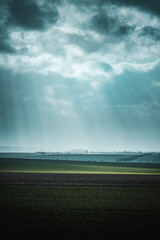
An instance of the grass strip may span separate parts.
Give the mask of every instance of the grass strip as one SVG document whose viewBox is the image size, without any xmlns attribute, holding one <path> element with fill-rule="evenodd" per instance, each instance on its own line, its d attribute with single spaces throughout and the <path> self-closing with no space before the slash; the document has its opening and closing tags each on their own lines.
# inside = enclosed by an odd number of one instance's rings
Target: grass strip
<svg viewBox="0 0 160 240">
<path fill-rule="evenodd" d="M 115 164 L 111 165 L 111 163 L 100 164 L 96 163 L 84 163 L 80 163 L 74 162 L 76 163 L 64 161 L 63 162 L 59 161 L 45 160 L 34 160 L 12 159 L 3 159 L 5 160 L 0 160 L 0 172 L 10 172 L 43 173 L 72 173 L 91 174 L 145 174 L 160 175 L 160 168 L 154 167 L 154 165 L 150 165 L 153 167 L 149 167 L 149 165 L 141 164 L 140 167 L 136 164 L 131 166 L 126 164 L 125 165 L 117 164 L 117 167 Z"/>
</svg>

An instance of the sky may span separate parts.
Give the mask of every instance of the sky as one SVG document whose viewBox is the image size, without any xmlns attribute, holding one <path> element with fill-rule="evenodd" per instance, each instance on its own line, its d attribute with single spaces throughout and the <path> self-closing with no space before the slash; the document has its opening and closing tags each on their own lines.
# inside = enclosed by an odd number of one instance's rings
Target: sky
<svg viewBox="0 0 160 240">
<path fill-rule="evenodd" d="M 47 0 L 0 0 L 0 146 L 11 147 L 11 146 L 32 148 L 36 150 L 47 149 L 55 151 L 59 150 L 86 149 L 93 151 L 160 151 L 160 0 Z"/>
</svg>

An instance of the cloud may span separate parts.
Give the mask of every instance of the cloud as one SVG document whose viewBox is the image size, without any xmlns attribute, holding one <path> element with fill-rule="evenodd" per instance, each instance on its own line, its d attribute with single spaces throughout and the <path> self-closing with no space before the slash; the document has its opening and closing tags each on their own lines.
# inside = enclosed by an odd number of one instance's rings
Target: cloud
<svg viewBox="0 0 160 240">
<path fill-rule="evenodd" d="M 11 45 L 8 34 L 4 28 L 0 27 L 0 52 L 5 53 L 14 53 L 15 51 L 15 50 Z"/>
<path fill-rule="evenodd" d="M 5 3 L 6 2 L 2 0 L 1 2 L 0 0 L 0 52 L 7 53 L 13 53 L 14 51 L 14 50 L 11 45 L 9 41 L 9 38 L 5 24 L 5 23 L 7 19 L 8 14 L 7 7 Z"/>
<path fill-rule="evenodd" d="M 35 1 L 30 1 L 12 0 L 8 2 L 8 8 L 10 16 L 9 16 L 8 20 L 8 24 L 10 25 L 14 25 L 22 27 L 27 29 L 31 29 L 36 30 L 34 29 L 39 29 L 39 30 L 44 28 L 44 22 L 43 17 L 44 17 L 43 13 L 38 6 Z"/>
<path fill-rule="evenodd" d="M 106 11 L 101 11 L 94 15 L 92 19 L 91 24 L 94 30 L 102 34 L 107 34 L 107 36 L 112 35 L 116 35 L 116 37 L 124 36 L 130 33 L 130 32 L 133 27 L 130 26 L 125 23 L 122 22 L 120 16 L 109 16 L 107 12 L 109 12 L 109 9 L 106 9 Z"/>
<path fill-rule="evenodd" d="M 57 9 L 58 1 L 48 1 L 47 3 L 44 1 L 30 0 L 26 1 L 20 0 L 2 0 L 0 4 L 0 16 L 1 14 L 0 22 L 0 52 L 5 53 L 14 53 L 16 49 L 12 46 L 12 41 L 11 43 L 10 35 L 13 31 L 17 31 L 19 28 L 19 31 L 45 31 L 49 26 L 54 24 L 57 22 L 58 18 L 58 13 Z"/>
<path fill-rule="evenodd" d="M 116 4 L 128 6 L 131 6 L 139 8 L 140 10 L 149 12 L 153 14 L 155 14 L 159 16 L 160 14 L 160 1 L 158 0 L 157 0 L 153 2 L 149 0 L 112 0 L 109 2 Z M 107 2 L 108 1 L 102 0 L 102 2 L 103 4 Z"/>
<path fill-rule="evenodd" d="M 111 32 L 114 28 L 116 24 L 116 19 L 110 17 L 103 13 L 98 13 L 100 14 L 95 15 L 92 20 L 93 28 L 94 26 L 95 30 L 100 32 L 101 33 L 107 33 Z"/>
<path fill-rule="evenodd" d="M 156 41 L 160 41 L 160 28 L 156 28 L 151 26 L 145 26 L 145 27 L 141 29 L 141 33 L 140 34 L 144 36 L 148 37 Z"/>
<path fill-rule="evenodd" d="M 38 5 L 38 1 L 34 0 L 23 1 L 21 0 L 9 0 L 8 3 L 8 9 L 9 13 L 8 24 L 18 26 L 28 30 L 43 30 L 46 28 L 46 24 L 49 22 L 54 23 L 56 22 L 58 17 L 58 13 L 54 5 L 51 11 L 50 9 L 49 11 L 47 3 L 45 9 L 43 9 L 43 4 L 42 7 Z"/>
<path fill-rule="evenodd" d="M 81 0 L 83 1 L 75 0 L 70 0 L 71 3 L 76 5 L 77 6 L 82 8 L 85 7 L 98 6 L 99 8 L 103 7 L 107 5 L 113 4 L 118 6 L 125 6 L 138 8 L 142 11 L 146 11 L 150 13 L 155 14 L 159 16 L 160 14 L 160 1 L 158 0 L 156 0 L 153 2 L 149 0 L 108 0 Z"/>
<path fill-rule="evenodd" d="M 158 60 L 156 60 L 156 61 L 148 63 L 142 64 L 143 63 L 139 64 L 135 63 L 123 62 L 115 64 L 115 66 L 113 66 L 114 70 L 117 74 L 123 73 L 126 70 L 140 72 L 147 72 L 152 70 L 159 65 L 160 61 Z"/>
<path fill-rule="evenodd" d="M 159 45 L 157 28 L 158 30 L 159 21 L 157 17 L 151 17 L 150 14 L 142 12 L 136 8 L 132 8 L 125 4 L 116 5 L 111 0 L 109 5 L 107 2 L 99 1 L 99 3 L 95 1 L 59 1 L 43 1 L 19 1 L 11 0 L 6 2 L 9 6 L 8 10 L 3 6 L 6 12 L 1 23 L 1 30 L 3 38 L 1 38 L 0 45 L 1 54 L 0 57 L 0 63 L 2 67 L 10 69 L 16 72 L 22 72 L 38 73 L 46 75 L 52 73 L 63 77 L 67 79 L 72 78 L 79 81 L 85 81 L 90 82 L 91 86 L 97 88 L 100 83 L 113 80 L 116 75 L 122 74 L 126 71 L 132 71 L 143 72 L 151 71 L 158 63 L 159 55 L 158 51 Z M 21 10 L 26 10 L 26 14 L 22 20 Z M 153 38 L 158 40 L 153 43 Z M 32 7 L 31 14 L 28 13 Z M 5 26 L 9 26 L 6 31 Z"/>
<path fill-rule="evenodd" d="M 97 51 L 102 47 L 99 42 L 100 41 L 97 41 L 92 37 L 88 34 L 88 36 L 84 36 L 79 34 L 68 34 L 68 37 L 69 43 L 80 47 L 81 48 L 87 53 L 92 53 Z"/>
</svg>

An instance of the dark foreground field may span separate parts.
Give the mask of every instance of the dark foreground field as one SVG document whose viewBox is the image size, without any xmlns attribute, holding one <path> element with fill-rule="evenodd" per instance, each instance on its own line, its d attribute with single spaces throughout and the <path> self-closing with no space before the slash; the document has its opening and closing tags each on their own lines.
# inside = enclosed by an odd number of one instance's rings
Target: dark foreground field
<svg viewBox="0 0 160 240">
<path fill-rule="evenodd" d="M 149 239 L 155 239 L 160 233 L 160 175 L 115 175 L 59 174 L 44 174 L 0 173 L 0 216 L 1 236 L 6 240 L 15 238 L 20 239 L 93 239 L 97 240 L 102 239 L 134 239 L 138 238 Z"/>
</svg>

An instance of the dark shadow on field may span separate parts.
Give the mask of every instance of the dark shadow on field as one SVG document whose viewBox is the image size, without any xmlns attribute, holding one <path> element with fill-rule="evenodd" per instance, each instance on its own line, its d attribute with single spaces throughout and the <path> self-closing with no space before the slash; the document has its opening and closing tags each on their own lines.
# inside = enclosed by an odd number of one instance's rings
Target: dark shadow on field
<svg viewBox="0 0 160 240">
<path fill-rule="evenodd" d="M 15 238 L 18 239 L 90 239 L 134 239 L 141 237 L 148 239 L 155 239 L 160 232 L 160 207 L 159 202 L 160 192 L 160 188 L 117 188 L 95 187 L 66 187 L 36 186 L 0 186 L 0 192 L 1 232 L 6 240 Z"/>
</svg>

